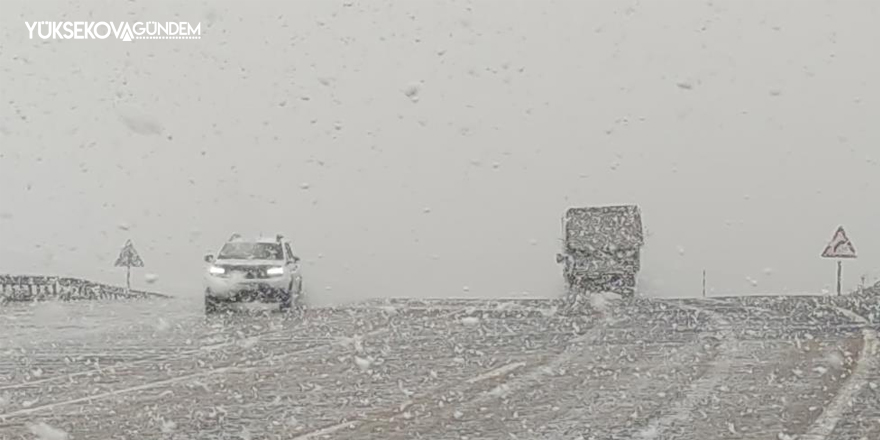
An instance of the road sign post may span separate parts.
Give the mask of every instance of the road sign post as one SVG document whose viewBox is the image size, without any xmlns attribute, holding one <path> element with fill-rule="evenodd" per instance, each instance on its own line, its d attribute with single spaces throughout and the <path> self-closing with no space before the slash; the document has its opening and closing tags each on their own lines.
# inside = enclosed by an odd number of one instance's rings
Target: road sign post
<svg viewBox="0 0 880 440">
<path fill-rule="evenodd" d="M 131 267 L 143 267 L 144 265 L 143 261 L 135 249 L 131 241 L 132 240 L 127 240 L 120 253 L 115 263 L 115 267 L 126 267 L 127 270 L 126 275 L 126 291 L 130 292 L 131 289 L 130 280 Z"/>
<path fill-rule="evenodd" d="M 705 299 L 706 296 L 706 270 L 703 270 L 702 275 L 702 294 Z"/>
<path fill-rule="evenodd" d="M 835 233 L 831 241 L 826 247 L 821 256 L 824 258 L 837 258 L 837 295 L 840 296 L 842 288 L 842 259 L 853 259 L 857 258 L 857 253 L 852 243 L 841 225 Z"/>
</svg>

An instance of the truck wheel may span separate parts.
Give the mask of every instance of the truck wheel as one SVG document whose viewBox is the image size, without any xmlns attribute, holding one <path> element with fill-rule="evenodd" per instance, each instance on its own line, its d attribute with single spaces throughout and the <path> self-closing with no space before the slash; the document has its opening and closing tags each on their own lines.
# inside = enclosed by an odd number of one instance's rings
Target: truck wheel
<svg viewBox="0 0 880 440">
<path fill-rule="evenodd" d="M 627 298 L 631 298 L 635 296 L 636 279 L 636 275 L 629 275 L 623 278 L 623 283 L 621 287 L 622 292 L 622 296 Z"/>
</svg>

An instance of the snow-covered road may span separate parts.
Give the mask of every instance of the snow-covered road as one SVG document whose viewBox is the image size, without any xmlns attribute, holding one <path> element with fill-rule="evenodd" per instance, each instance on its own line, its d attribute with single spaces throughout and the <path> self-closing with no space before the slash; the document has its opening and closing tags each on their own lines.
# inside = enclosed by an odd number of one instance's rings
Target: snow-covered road
<svg viewBox="0 0 880 440">
<path fill-rule="evenodd" d="M 198 304 L 179 300 L 46 304 L 3 306 L 0 316 L 0 439 L 32 439 L 36 433 L 68 433 L 70 439 L 560 439 L 880 439 L 880 353 L 871 309 L 846 308 L 809 300 L 714 299 L 698 301 L 593 301 L 593 308 L 581 315 L 558 315 L 550 301 L 392 301 L 355 307 L 312 309 L 301 315 L 239 313 L 205 319 Z"/>
</svg>

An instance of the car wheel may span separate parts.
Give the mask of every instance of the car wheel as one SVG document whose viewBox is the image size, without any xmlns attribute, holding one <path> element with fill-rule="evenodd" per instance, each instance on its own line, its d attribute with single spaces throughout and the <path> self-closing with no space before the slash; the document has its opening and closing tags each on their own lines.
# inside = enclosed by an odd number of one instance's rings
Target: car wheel
<svg viewBox="0 0 880 440">
<path fill-rule="evenodd" d="M 293 283 L 291 283 L 287 290 L 281 293 L 280 304 L 280 310 L 283 312 L 291 310 L 293 298 L 292 300 Z"/>
<path fill-rule="evenodd" d="M 302 278 L 298 282 L 297 287 L 296 294 L 297 292 L 296 299 L 296 305 L 297 309 L 301 310 L 305 310 L 305 301 L 303 289 L 302 284 Z"/>
<path fill-rule="evenodd" d="M 220 304 L 218 300 L 210 296 L 206 295 L 205 298 L 205 314 L 213 314 L 218 312 Z"/>
</svg>

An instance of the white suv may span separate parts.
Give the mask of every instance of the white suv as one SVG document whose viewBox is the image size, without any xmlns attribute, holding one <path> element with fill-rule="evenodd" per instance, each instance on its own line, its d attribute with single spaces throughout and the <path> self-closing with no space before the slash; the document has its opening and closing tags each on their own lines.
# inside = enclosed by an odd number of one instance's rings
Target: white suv
<svg viewBox="0 0 880 440">
<path fill-rule="evenodd" d="M 294 306 L 301 307 L 303 303 L 302 277 L 300 273 L 299 258 L 292 253 L 290 242 L 280 235 L 269 238 L 258 238 L 254 240 L 245 240 L 238 234 L 234 234 L 218 253 L 216 257 L 210 254 L 205 256 L 205 262 L 209 264 L 204 278 L 205 288 L 205 313 L 215 313 L 224 302 L 279 302 L 282 310 L 287 310 Z"/>
</svg>

